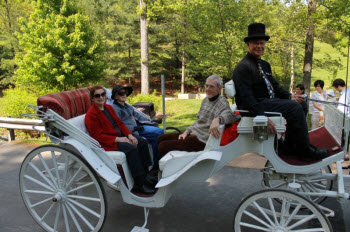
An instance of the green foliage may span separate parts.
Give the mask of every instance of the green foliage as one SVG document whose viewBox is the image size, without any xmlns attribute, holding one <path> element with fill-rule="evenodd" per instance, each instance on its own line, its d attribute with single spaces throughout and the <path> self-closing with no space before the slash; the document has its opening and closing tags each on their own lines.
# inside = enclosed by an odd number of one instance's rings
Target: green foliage
<svg viewBox="0 0 350 232">
<path fill-rule="evenodd" d="M 0 115 L 6 117 L 10 116 L 14 118 L 22 118 L 21 114 L 24 113 L 35 113 L 32 109 L 28 108 L 28 104 L 35 105 L 36 105 L 37 100 L 38 96 L 32 92 L 29 92 L 27 88 L 23 87 L 24 88 L 20 88 L 8 89 L 4 91 L 4 97 L 0 98 Z"/>
<path fill-rule="evenodd" d="M 79 13 L 73 14 L 74 10 L 69 10 L 69 4 L 64 4 L 68 1 L 64 1 L 60 12 L 61 14 L 56 14 L 57 10 L 53 8 L 52 13 L 47 15 L 48 9 L 42 6 L 44 1 L 39 1 L 37 6 L 28 21 L 24 20 L 20 20 L 21 33 L 18 33 L 20 44 L 26 53 L 15 57 L 20 67 L 16 72 L 17 75 L 16 80 L 18 84 L 29 86 L 38 92 L 54 89 L 61 91 L 79 87 L 100 79 L 104 76 L 103 71 L 106 67 L 103 56 L 104 49 L 101 38 L 95 33 L 87 17 Z"/>
<path fill-rule="evenodd" d="M 155 111 L 158 111 L 161 107 L 162 98 L 157 96 L 156 95 L 156 91 L 155 91 L 151 94 L 144 94 L 146 95 L 140 94 L 136 95 L 132 95 L 128 97 L 127 102 L 132 105 L 136 103 L 137 102 L 152 102 L 154 105 Z"/>
</svg>

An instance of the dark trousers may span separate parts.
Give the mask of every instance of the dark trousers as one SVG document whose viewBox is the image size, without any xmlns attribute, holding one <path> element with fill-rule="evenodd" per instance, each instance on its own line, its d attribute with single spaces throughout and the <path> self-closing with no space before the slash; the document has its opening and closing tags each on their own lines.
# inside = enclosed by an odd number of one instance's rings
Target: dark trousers
<svg viewBox="0 0 350 232">
<path fill-rule="evenodd" d="M 301 104 L 295 101 L 287 99 L 265 99 L 260 103 L 264 106 L 264 111 L 275 112 L 280 112 L 287 122 L 286 129 L 285 138 L 285 142 L 289 147 L 294 148 L 298 151 L 305 151 L 310 145 L 308 133 L 308 129 L 305 117 L 305 113 Z"/>
<path fill-rule="evenodd" d="M 152 126 L 144 125 L 144 129 L 143 131 L 139 131 L 139 135 L 146 138 L 147 141 L 151 144 L 153 152 L 153 164 L 154 166 L 158 166 L 159 157 L 158 142 L 157 140 L 159 136 L 164 134 L 164 133 L 163 129 L 156 127 Z"/>
<path fill-rule="evenodd" d="M 148 146 L 148 144 L 146 140 L 138 136 L 134 135 L 134 137 L 136 137 L 138 141 L 138 145 L 137 146 L 127 143 L 119 143 L 118 141 L 118 146 L 117 150 L 125 153 L 128 165 L 128 166 L 133 177 L 135 182 L 135 185 L 139 186 L 143 185 L 144 179 L 146 176 L 148 167 L 152 164 L 150 157 Z"/>
<path fill-rule="evenodd" d="M 173 133 L 169 134 L 165 134 L 158 137 L 159 151 L 160 157 L 162 157 L 170 151 L 176 150 L 192 152 L 193 151 L 200 151 L 204 150 L 206 144 L 198 140 L 198 138 L 194 135 L 192 135 L 188 136 L 184 139 L 179 140 L 178 138 L 181 133 Z"/>
</svg>

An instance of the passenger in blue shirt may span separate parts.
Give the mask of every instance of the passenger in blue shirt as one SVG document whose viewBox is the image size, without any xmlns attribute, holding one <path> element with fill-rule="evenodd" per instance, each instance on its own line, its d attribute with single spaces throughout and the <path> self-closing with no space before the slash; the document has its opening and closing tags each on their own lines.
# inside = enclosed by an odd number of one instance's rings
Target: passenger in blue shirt
<svg viewBox="0 0 350 232">
<path fill-rule="evenodd" d="M 165 132 L 162 129 L 151 125 L 157 125 L 157 123 L 152 122 L 152 120 L 145 114 L 137 110 L 132 106 L 126 102 L 128 97 L 133 91 L 132 87 L 124 87 L 120 85 L 117 85 L 113 88 L 111 97 L 113 101 L 112 107 L 117 115 L 124 123 L 129 130 L 136 134 L 146 138 L 147 141 L 151 144 L 153 152 L 153 170 L 159 170 L 159 167 L 158 163 L 159 159 L 159 154 L 157 138 Z"/>
</svg>

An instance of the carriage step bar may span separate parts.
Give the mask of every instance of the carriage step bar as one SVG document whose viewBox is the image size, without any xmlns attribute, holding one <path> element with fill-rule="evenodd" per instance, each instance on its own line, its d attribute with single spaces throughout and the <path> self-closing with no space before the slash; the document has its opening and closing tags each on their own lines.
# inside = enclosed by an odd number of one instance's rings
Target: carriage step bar
<svg viewBox="0 0 350 232">
<path fill-rule="evenodd" d="M 149 229 L 145 228 L 145 227 L 147 224 L 148 217 L 150 209 L 145 207 L 144 210 L 145 221 L 143 226 L 142 227 L 136 226 L 130 231 L 132 232 L 149 232 Z"/>
</svg>

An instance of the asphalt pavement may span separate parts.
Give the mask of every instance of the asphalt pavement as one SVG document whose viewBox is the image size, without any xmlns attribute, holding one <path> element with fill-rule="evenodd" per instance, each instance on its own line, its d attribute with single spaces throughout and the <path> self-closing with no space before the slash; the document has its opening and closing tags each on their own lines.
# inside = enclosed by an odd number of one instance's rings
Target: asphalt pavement
<svg viewBox="0 0 350 232">
<path fill-rule="evenodd" d="M 262 174 L 258 169 L 264 165 L 265 159 L 253 154 L 248 154 L 233 161 L 205 182 L 196 183 L 182 183 L 178 185 L 173 195 L 164 208 L 151 209 L 148 221 L 147 228 L 153 232 L 200 232 L 232 231 L 234 213 L 242 199 L 249 194 L 263 189 L 261 184 Z M 19 192 L 18 176 L 21 164 L 27 153 L 35 147 L 17 143 L 0 141 L 0 232 L 39 232 L 44 231 L 32 218 L 24 205 Z M 108 212 L 106 221 L 102 231 L 110 232 L 115 231 L 126 232 L 131 231 L 134 226 L 142 226 L 144 221 L 143 209 L 123 202 L 120 193 L 113 190 L 106 186 Z M 350 203 L 346 201 L 341 203 L 333 198 L 327 198 L 323 205 L 334 210 L 336 216 L 330 219 L 334 232 L 345 232 L 350 231 L 350 223 L 348 219 L 350 215 Z"/>
</svg>

